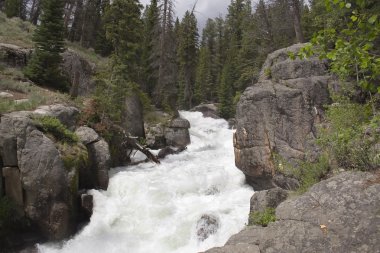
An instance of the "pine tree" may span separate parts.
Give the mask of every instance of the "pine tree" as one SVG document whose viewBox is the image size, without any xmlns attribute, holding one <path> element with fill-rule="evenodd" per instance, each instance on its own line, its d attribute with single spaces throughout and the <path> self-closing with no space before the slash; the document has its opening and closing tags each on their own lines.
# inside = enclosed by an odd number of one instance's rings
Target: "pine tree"
<svg viewBox="0 0 380 253">
<path fill-rule="evenodd" d="M 234 75 L 234 71 L 231 60 L 231 56 L 230 54 L 223 68 L 219 90 L 219 112 L 222 118 L 228 119 L 230 118 L 234 115 L 233 100 L 233 89 Z"/>
<path fill-rule="evenodd" d="M 179 103 L 181 107 L 185 109 L 189 109 L 192 107 L 196 74 L 197 56 L 198 34 L 197 26 L 197 22 L 194 13 L 187 11 L 181 23 L 180 28 L 180 38 L 178 48 L 179 72 L 179 76 L 180 94 Z"/>
<path fill-rule="evenodd" d="M 67 83 L 61 72 L 60 66 L 62 59 L 60 55 L 64 50 L 64 35 L 63 12 L 64 3 L 60 0 L 44 0 L 42 3 L 42 11 L 41 24 L 37 28 L 34 35 L 33 40 L 35 43 L 35 49 L 32 57 L 25 71 L 25 75 L 34 82 L 51 87 L 64 90 L 67 89 Z"/>
<path fill-rule="evenodd" d="M 5 0 L 5 12 L 8 18 L 15 17 L 19 17 L 21 16 L 22 0 Z"/>
<path fill-rule="evenodd" d="M 157 0 L 151 0 L 151 4 L 146 7 L 144 15 L 144 33 L 142 49 L 142 62 L 144 70 L 143 77 L 144 77 L 143 84 L 145 92 L 151 96 L 153 92 L 155 86 L 157 85 L 158 71 L 159 49 L 159 43 L 157 43 L 159 36 L 160 29 L 159 22 L 159 11 L 158 4 Z"/>
</svg>

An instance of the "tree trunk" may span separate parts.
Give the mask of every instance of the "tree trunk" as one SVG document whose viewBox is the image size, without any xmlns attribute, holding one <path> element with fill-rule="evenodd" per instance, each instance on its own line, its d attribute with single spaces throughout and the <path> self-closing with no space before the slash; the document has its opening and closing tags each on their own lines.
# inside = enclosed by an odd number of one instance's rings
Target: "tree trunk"
<svg viewBox="0 0 380 253">
<path fill-rule="evenodd" d="M 305 40 L 302 29 L 301 24 L 300 4 L 299 0 L 292 0 L 291 6 L 292 4 L 293 18 L 294 28 L 296 35 L 297 42 L 301 43 L 305 42 Z"/>
</svg>

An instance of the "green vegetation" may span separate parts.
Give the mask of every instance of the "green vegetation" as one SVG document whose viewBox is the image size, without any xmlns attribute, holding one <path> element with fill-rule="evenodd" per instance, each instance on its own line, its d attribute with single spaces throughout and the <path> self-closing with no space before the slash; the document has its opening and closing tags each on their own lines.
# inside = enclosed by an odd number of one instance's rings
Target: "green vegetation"
<svg viewBox="0 0 380 253">
<path fill-rule="evenodd" d="M 48 0 L 42 2 L 42 12 L 41 23 L 34 32 L 33 40 L 35 43 L 35 48 L 32 56 L 25 71 L 25 75 L 32 81 L 44 86 L 52 87 L 59 90 L 68 90 L 68 82 L 62 73 L 60 66 L 62 59 L 61 53 L 64 52 L 64 31 L 63 14 L 64 2 L 60 0 Z"/>
<path fill-rule="evenodd" d="M 37 126 L 38 127 L 45 133 L 50 134 L 59 141 L 69 143 L 77 143 L 79 140 L 77 136 L 71 131 L 67 129 L 67 127 L 62 124 L 57 118 L 49 116 L 44 116 L 40 117 L 35 117 L 34 120 Z"/>
<path fill-rule="evenodd" d="M 29 225 L 28 221 L 24 218 L 20 217 L 17 213 L 16 208 L 12 202 L 6 197 L 2 197 L 0 200 L 0 248 L 5 249 L 9 248 L 9 241 L 11 237 L 17 235 L 18 231 L 26 229 Z"/>
<path fill-rule="evenodd" d="M 88 165 L 88 158 L 89 160 L 87 149 L 82 143 L 72 143 L 68 144 L 67 142 L 61 142 L 57 144 L 58 148 L 61 153 L 62 159 L 64 163 L 66 169 L 70 170 L 74 169 L 78 169 L 84 167 Z"/>
<path fill-rule="evenodd" d="M 13 17 L 15 18 L 8 19 L 4 13 L 0 11 L 0 42 L 2 43 L 13 44 L 18 46 L 23 47 L 29 48 L 33 46 L 32 37 L 35 28 L 30 22 L 24 21 L 19 18 Z"/>
<path fill-rule="evenodd" d="M 267 208 L 262 212 L 257 211 L 249 213 L 249 221 L 248 226 L 257 225 L 265 227 L 271 222 L 275 222 L 276 220 L 275 208 Z"/>
</svg>

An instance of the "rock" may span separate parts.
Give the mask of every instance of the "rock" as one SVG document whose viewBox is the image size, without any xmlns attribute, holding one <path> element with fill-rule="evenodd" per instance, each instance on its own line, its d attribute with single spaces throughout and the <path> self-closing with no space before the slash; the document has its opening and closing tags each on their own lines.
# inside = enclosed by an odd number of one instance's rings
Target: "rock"
<svg viewBox="0 0 380 253">
<path fill-rule="evenodd" d="M 239 101 L 236 114 L 237 128 L 234 138 L 235 162 L 237 167 L 244 172 L 249 183 L 257 190 L 272 188 L 276 186 L 273 178 L 277 173 L 273 158 L 274 154 L 278 155 L 288 162 L 293 165 L 306 159 L 308 152 L 318 157 L 316 145 L 312 145 L 315 141 L 317 134 L 315 124 L 319 122 L 323 114 L 323 106 L 330 102 L 328 87 L 335 82 L 334 78 L 326 74 L 327 69 L 325 63 L 320 61 L 315 57 L 305 60 L 292 61 L 288 59 L 288 52 L 297 52 L 302 45 L 294 45 L 294 46 L 276 51 L 269 55 L 263 67 L 258 83 L 246 89 Z M 278 180 L 278 186 L 283 186 Z"/>
<path fill-rule="evenodd" d="M 177 154 L 185 150 L 187 148 L 183 147 L 176 149 L 170 147 L 166 147 L 162 149 L 161 149 L 158 154 L 157 157 L 160 159 L 162 159 L 169 155 L 176 154 Z"/>
<path fill-rule="evenodd" d="M 30 58 L 32 51 L 31 49 L 22 48 L 15 45 L 10 44 L 0 43 L 0 62 L 2 62 L 12 67 L 16 67 L 21 68 L 26 66 L 28 58 Z"/>
<path fill-rule="evenodd" d="M 273 189 L 255 192 L 250 201 L 250 212 L 261 212 L 265 211 L 266 208 L 275 208 L 282 202 L 286 200 L 288 196 L 288 192 L 287 191 L 280 188 L 273 188 Z"/>
<path fill-rule="evenodd" d="M 251 226 L 230 238 L 225 247 L 217 250 L 210 250 L 205 252 L 236 252 L 243 245 L 249 244 L 258 247 L 261 253 L 278 252 L 294 253 L 303 252 L 307 253 L 322 252 L 331 252 L 338 253 L 355 252 L 368 253 L 379 252 L 380 246 L 380 218 L 379 214 L 380 206 L 380 181 L 379 175 L 361 172 L 345 172 L 314 185 L 308 192 L 301 196 L 287 200 L 279 205 L 276 210 L 277 221 L 268 225 L 268 227 L 261 227 Z M 246 253 L 257 252 L 253 250 L 247 250 Z M 226 249 L 230 251 L 220 251 Z"/>
<path fill-rule="evenodd" d="M 67 179 L 67 172 L 61 159 L 59 152 L 52 141 L 37 130 L 31 130 L 27 135 L 24 147 L 19 150 L 20 153 L 19 164 L 25 197 L 25 201 L 24 206 L 27 217 L 37 224 L 38 224 L 43 233 L 51 239 L 62 239 L 70 234 L 72 230 L 70 226 L 69 219 L 70 194 L 69 183 Z"/>
<path fill-rule="evenodd" d="M 214 248 L 207 251 L 207 253 L 262 253 L 257 245 L 245 243 L 240 243 L 236 245 L 227 245 L 223 247 L 218 248 Z"/>
<path fill-rule="evenodd" d="M 84 126 L 80 126 L 82 127 L 77 128 L 75 132 L 81 142 L 85 145 L 92 144 L 90 143 L 96 142 L 100 140 L 100 136 L 91 128 Z"/>
<path fill-rule="evenodd" d="M 19 100 L 14 100 L 14 103 L 17 104 L 27 103 L 31 101 L 28 99 L 17 99 Z"/>
<path fill-rule="evenodd" d="M 89 166 L 91 173 L 91 178 L 94 180 L 85 186 L 88 189 L 93 189 L 91 188 L 106 190 L 108 186 L 109 181 L 109 177 L 108 172 L 111 166 L 111 158 L 108 143 L 102 139 L 97 142 L 88 145 L 89 159 L 90 164 Z M 88 180 L 85 176 L 79 177 Z"/>
<path fill-rule="evenodd" d="M 141 102 L 140 99 L 137 94 L 134 94 L 127 97 L 126 97 L 124 105 L 124 110 L 122 113 L 122 127 L 133 136 L 145 138 L 144 122 L 143 117 L 143 107 Z"/>
<path fill-rule="evenodd" d="M 228 125 L 229 129 L 236 129 L 236 119 L 234 118 L 232 118 L 228 120 Z"/>
<path fill-rule="evenodd" d="M 191 109 L 190 111 L 197 111 L 202 113 L 203 115 L 203 117 L 210 117 L 215 119 L 219 119 L 220 118 L 218 114 L 218 107 L 214 104 L 201 104 Z"/>
<path fill-rule="evenodd" d="M 197 230 L 197 236 L 199 241 L 203 241 L 207 239 L 210 235 L 212 235 L 216 233 L 219 227 L 219 222 L 218 218 L 212 215 L 209 215 L 205 214 L 198 220 L 196 228 Z"/>
<path fill-rule="evenodd" d="M 166 143 L 164 126 L 160 123 L 152 126 L 146 125 L 145 130 L 146 128 L 146 143 L 149 148 L 154 149 L 161 149 L 165 147 L 166 147 Z"/>
<path fill-rule="evenodd" d="M 0 153 L 2 156 L 3 162 L 3 166 L 10 167 L 14 167 L 18 166 L 17 153 L 17 142 L 16 137 L 8 133 L 9 134 L 6 134 L 0 135 Z"/>
<path fill-rule="evenodd" d="M 89 218 L 92 214 L 93 210 L 93 196 L 89 194 L 82 194 L 81 197 L 81 206 L 88 216 Z"/>
<path fill-rule="evenodd" d="M 50 105 L 42 106 L 38 107 L 33 113 L 38 115 L 55 117 L 60 120 L 62 124 L 66 125 L 69 129 L 71 129 L 75 126 L 77 119 L 79 115 L 79 110 L 75 107 L 67 106 L 60 104 L 53 104 L 55 105 Z"/>
<path fill-rule="evenodd" d="M 300 184 L 298 180 L 294 178 L 284 176 L 283 174 L 277 173 L 273 178 L 273 184 L 277 187 L 279 187 L 286 190 L 295 190 L 299 188 Z"/>
<path fill-rule="evenodd" d="M 12 98 L 13 96 L 13 94 L 6 92 L 0 92 L 0 98 Z"/>
<path fill-rule="evenodd" d="M 70 95 L 74 97 L 81 96 L 87 96 L 93 93 L 95 89 L 95 83 L 92 79 L 93 74 L 94 76 L 96 65 L 89 62 L 85 59 L 72 50 L 68 49 L 62 55 L 63 62 L 61 66 L 63 71 L 69 79 L 71 84 Z"/>
<path fill-rule="evenodd" d="M 189 132 L 190 124 L 188 120 L 180 118 L 175 118 L 170 122 L 169 126 L 165 130 L 165 134 L 166 144 L 174 147 L 183 148 L 190 144 L 190 136 Z"/>
<path fill-rule="evenodd" d="M 3 168 L 2 169 L 2 173 L 4 178 L 5 188 L 5 193 L 7 197 L 11 200 L 12 200 L 15 205 L 18 215 L 22 216 L 24 215 L 23 204 L 23 194 L 19 169 L 16 167 L 5 167 Z M 3 179 L 1 178 L 0 178 L 1 181 Z"/>
</svg>

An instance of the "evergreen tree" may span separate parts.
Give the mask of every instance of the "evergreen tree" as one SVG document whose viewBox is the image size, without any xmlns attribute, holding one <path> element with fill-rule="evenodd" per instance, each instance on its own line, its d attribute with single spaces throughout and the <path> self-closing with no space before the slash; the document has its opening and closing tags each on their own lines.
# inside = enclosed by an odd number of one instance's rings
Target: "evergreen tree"
<svg viewBox="0 0 380 253">
<path fill-rule="evenodd" d="M 41 23 L 36 30 L 33 39 L 35 43 L 35 49 L 32 57 L 25 71 L 25 75 L 34 82 L 59 89 L 67 89 L 65 79 L 62 75 L 60 67 L 62 59 L 60 55 L 64 50 L 64 36 L 63 13 L 63 1 L 57 0 L 43 0 L 42 5 L 42 12 Z"/>
<path fill-rule="evenodd" d="M 108 40 L 106 36 L 105 21 L 105 14 L 107 9 L 109 8 L 110 2 L 109 0 L 102 0 L 101 4 L 100 15 L 99 27 L 98 31 L 96 35 L 95 44 L 94 48 L 96 53 L 97 53 L 105 57 L 105 56 L 109 56 L 112 52 L 113 51 L 113 47 L 112 43 Z"/>
<path fill-rule="evenodd" d="M 196 74 L 197 56 L 198 33 L 197 26 L 197 22 L 194 13 L 187 11 L 181 23 L 180 28 L 180 32 L 178 48 L 179 74 L 179 82 L 180 92 L 179 103 L 181 108 L 188 109 L 192 108 L 193 101 L 193 97 L 195 81 Z"/>
<path fill-rule="evenodd" d="M 232 118 L 235 113 L 235 109 L 233 107 L 233 90 L 234 74 L 234 70 L 231 59 L 232 57 L 230 54 L 225 64 L 224 65 L 221 77 L 221 81 L 219 89 L 219 112 L 221 116 L 222 117 L 226 119 Z"/>
<path fill-rule="evenodd" d="M 19 17 L 21 16 L 22 0 L 5 0 L 5 12 L 8 18 L 15 17 Z"/>
<path fill-rule="evenodd" d="M 142 49 L 142 53 L 143 75 L 144 79 L 143 81 L 144 91 L 151 96 L 154 88 L 157 84 L 158 72 L 158 64 L 159 56 L 158 52 L 159 47 L 159 43 L 157 43 L 159 36 L 160 29 L 159 22 L 159 11 L 158 4 L 157 0 L 151 0 L 151 4 L 146 7 L 144 15 L 144 33 Z"/>
</svg>

